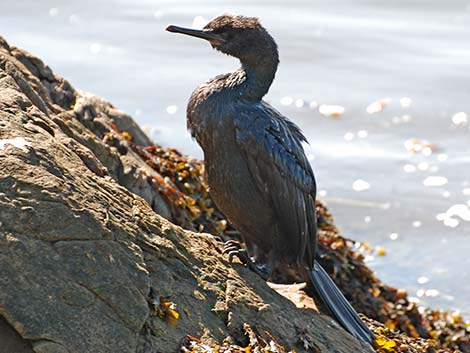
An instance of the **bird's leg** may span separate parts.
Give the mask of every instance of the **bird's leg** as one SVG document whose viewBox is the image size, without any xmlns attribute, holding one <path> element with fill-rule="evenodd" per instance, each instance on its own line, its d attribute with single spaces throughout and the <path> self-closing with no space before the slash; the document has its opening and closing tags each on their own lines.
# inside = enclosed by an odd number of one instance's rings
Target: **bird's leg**
<svg viewBox="0 0 470 353">
<path fill-rule="evenodd" d="M 229 262 L 232 263 L 234 256 L 238 257 L 241 262 L 247 266 L 254 272 L 258 274 L 259 276 L 265 280 L 268 280 L 270 273 L 269 269 L 268 269 L 267 265 L 262 264 L 258 264 L 249 257 L 247 250 L 243 248 L 239 242 L 235 240 L 230 240 L 226 242 L 225 241 L 223 253 L 228 254 L 229 258 Z"/>
</svg>

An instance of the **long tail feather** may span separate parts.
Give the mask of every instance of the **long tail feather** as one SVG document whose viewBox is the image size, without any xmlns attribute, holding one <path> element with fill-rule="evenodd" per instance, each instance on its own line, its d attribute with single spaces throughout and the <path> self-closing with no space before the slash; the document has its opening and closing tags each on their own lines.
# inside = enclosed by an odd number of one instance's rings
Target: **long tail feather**
<svg viewBox="0 0 470 353">
<path fill-rule="evenodd" d="M 355 310 L 347 300 L 333 281 L 319 263 L 315 260 L 314 269 L 308 269 L 307 272 L 314 290 L 322 302 L 331 313 L 338 323 L 342 326 L 352 335 L 361 340 L 371 344 L 375 338 L 373 333 L 368 329 Z"/>
</svg>

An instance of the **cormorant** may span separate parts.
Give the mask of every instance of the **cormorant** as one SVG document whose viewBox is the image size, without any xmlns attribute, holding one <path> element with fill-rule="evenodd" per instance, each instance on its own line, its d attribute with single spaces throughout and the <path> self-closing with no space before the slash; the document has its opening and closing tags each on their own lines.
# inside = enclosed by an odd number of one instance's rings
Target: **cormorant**
<svg viewBox="0 0 470 353">
<path fill-rule="evenodd" d="M 315 258 L 317 235 L 315 206 L 316 186 L 314 175 L 301 143 L 307 140 L 297 126 L 262 99 L 268 91 L 275 76 L 279 61 L 277 46 L 274 40 L 256 18 L 240 16 L 222 15 L 212 20 L 201 30 L 169 26 L 166 31 L 189 35 L 207 40 L 216 50 L 239 59 L 242 67 L 231 73 L 220 75 L 204 83 L 194 90 L 187 106 L 187 123 L 192 135 L 203 148 L 210 193 L 216 204 L 240 232 L 247 249 L 243 250 L 233 242 L 228 243 L 227 251 L 238 256 L 253 269 L 267 280 L 274 269 L 282 272 L 283 267 L 294 265 L 301 271 L 310 288 L 321 300 L 339 323 L 351 334 L 362 341 L 372 343 L 374 336 Z"/>
</svg>

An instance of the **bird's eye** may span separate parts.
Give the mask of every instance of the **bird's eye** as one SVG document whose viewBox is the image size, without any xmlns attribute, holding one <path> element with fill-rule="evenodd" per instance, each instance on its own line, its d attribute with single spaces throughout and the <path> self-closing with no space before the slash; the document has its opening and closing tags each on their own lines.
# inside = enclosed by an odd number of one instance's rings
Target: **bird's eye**
<svg viewBox="0 0 470 353">
<path fill-rule="evenodd" d="M 217 28 L 213 30 L 213 33 L 218 35 L 222 37 L 224 40 L 228 40 L 232 37 L 230 33 L 228 32 L 226 28 L 222 27 L 221 28 Z"/>
</svg>

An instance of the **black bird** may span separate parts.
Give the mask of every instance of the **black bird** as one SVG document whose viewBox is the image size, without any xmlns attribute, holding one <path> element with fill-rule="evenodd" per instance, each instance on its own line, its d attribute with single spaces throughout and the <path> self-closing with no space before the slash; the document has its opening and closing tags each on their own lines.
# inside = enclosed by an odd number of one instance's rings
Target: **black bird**
<svg viewBox="0 0 470 353">
<path fill-rule="evenodd" d="M 355 337 L 369 343 L 375 338 L 315 258 L 317 235 L 315 207 L 316 187 L 314 175 L 301 144 L 306 139 L 298 127 L 262 99 L 268 91 L 275 76 L 279 61 L 277 46 L 274 40 L 255 18 L 239 16 L 223 15 L 212 20 L 201 30 L 169 26 L 166 31 L 189 35 L 207 40 L 217 50 L 240 60 L 241 68 L 231 73 L 220 75 L 200 85 L 192 94 L 187 107 L 187 118 L 188 128 L 203 150 L 211 196 L 217 205 L 240 232 L 247 248 L 245 253 L 233 243 L 229 243 L 228 250 L 242 258 L 253 269 L 267 279 L 274 270 L 278 271 L 294 265 L 301 271 L 310 288 L 321 300 L 340 324 Z"/>
</svg>

